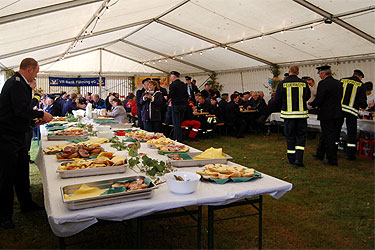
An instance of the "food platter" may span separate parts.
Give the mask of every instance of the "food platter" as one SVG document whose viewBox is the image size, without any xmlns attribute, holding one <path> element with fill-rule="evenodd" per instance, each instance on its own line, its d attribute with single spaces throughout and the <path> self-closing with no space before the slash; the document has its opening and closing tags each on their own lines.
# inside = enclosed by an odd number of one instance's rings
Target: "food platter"
<svg viewBox="0 0 375 250">
<path fill-rule="evenodd" d="M 78 169 L 76 170 L 59 170 L 55 171 L 60 175 L 61 178 L 72 178 L 90 176 L 101 175 L 112 174 L 121 173 L 125 173 L 127 169 L 128 165 L 129 164 L 124 164 L 122 165 L 116 166 L 112 166 L 97 168 Z"/>
<path fill-rule="evenodd" d="M 132 177 L 127 177 L 112 179 L 105 180 L 94 182 L 75 184 L 77 185 L 71 185 L 60 187 L 63 203 L 71 210 L 95 207 L 98 206 L 114 204 L 118 203 L 150 198 L 152 197 L 154 191 L 157 187 L 150 179 L 144 176 L 130 176 Z M 148 187 L 144 189 L 113 193 L 107 193 L 114 183 L 122 182 L 124 183 L 136 180 L 135 181 L 143 180 L 144 183 L 148 183 Z M 102 194 L 98 196 L 87 198 L 71 200 L 65 198 L 71 195 L 83 185 L 84 184 L 90 187 L 102 189 L 106 194 Z"/>
<path fill-rule="evenodd" d="M 50 141 L 63 141 L 69 139 L 86 139 L 88 138 L 88 134 L 86 133 L 87 134 L 79 135 L 47 135 L 47 140 Z"/>
<path fill-rule="evenodd" d="M 177 167 L 184 167 L 201 166 L 212 163 L 213 164 L 219 163 L 222 164 L 226 164 L 232 157 L 226 154 L 223 155 L 226 157 L 222 158 L 210 159 L 192 159 L 196 156 L 201 154 L 200 152 L 196 152 L 192 153 L 193 152 L 187 152 L 189 153 L 185 153 L 193 160 L 170 160 L 172 166 Z"/>
<path fill-rule="evenodd" d="M 218 184 L 224 184 L 228 182 L 232 182 L 236 183 L 243 182 L 247 182 L 253 179 L 260 178 L 263 176 L 258 172 L 251 168 L 244 167 L 239 165 L 233 165 L 229 166 L 225 164 L 207 164 L 202 168 L 195 172 L 200 175 L 202 180 L 214 182 Z"/>
</svg>

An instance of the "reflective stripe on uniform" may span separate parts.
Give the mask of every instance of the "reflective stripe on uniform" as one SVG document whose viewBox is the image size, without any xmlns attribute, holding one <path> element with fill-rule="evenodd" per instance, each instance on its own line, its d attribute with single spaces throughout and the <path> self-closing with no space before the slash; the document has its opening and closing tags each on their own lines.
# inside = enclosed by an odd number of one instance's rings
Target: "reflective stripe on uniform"
<svg viewBox="0 0 375 250">
<path fill-rule="evenodd" d="M 297 152 L 294 150 L 287 150 L 287 153 L 290 154 L 295 154 Z"/>
<path fill-rule="evenodd" d="M 356 96 L 358 85 L 354 85 L 352 91 L 349 103 L 350 108 L 351 107 L 353 107 Z"/>
<path fill-rule="evenodd" d="M 354 115 L 357 116 L 359 111 L 356 109 L 352 107 L 342 104 L 342 109 L 343 111 Z"/>
<path fill-rule="evenodd" d="M 191 128 L 193 129 L 191 130 L 198 132 L 198 129 Z"/>
<path fill-rule="evenodd" d="M 306 149 L 302 146 L 295 146 L 295 149 L 298 150 L 303 150 Z"/>
<path fill-rule="evenodd" d="M 287 100 L 287 109 L 289 112 L 292 111 L 292 91 L 291 87 L 287 87 L 286 90 L 287 94 L 286 92 Z"/>
<path fill-rule="evenodd" d="M 39 102 L 41 98 L 39 97 L 41 96 L 35 95 L 34 94 L 33 98 L 37 99 Z"/>
<path fill-rule="evenodd" d="M 290 112 L 284 111 L 282 109 L 280 117 L 283 118 L 306 118 L 310 117 L 308 115 L 308 111 L 301 111 L 303 112 L 298 111 L 294 111 Z"/>
<path fill-rule="evenodd" d="M 303 112 L 302 111 L 304 110 L 304 107 L 303 103 L 304 105 L 303 96 L 303 88 L 301 87 L 297 88 L 299 89 L 299 111 Z"/>
<path fill-rule="evenodd" d="M 347 143 L 347 146 L 350 147 L 356 147 L 356 144 Z"/>
</svg>

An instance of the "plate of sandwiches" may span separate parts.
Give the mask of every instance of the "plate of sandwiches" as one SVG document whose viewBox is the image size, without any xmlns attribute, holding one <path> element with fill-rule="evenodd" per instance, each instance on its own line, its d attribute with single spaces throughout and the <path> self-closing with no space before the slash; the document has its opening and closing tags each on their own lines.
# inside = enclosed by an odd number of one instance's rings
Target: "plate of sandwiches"
<svg viewBox="0 0 375 250">
<path fill-rule="evenodd" d="M 202 167 L 204 168 L 197 170 L 196 173 L 201 175 L 203 180 L 211 181 L 221 185 L 230 181 L 237 183 L 238 182 L 246 182 L 256 178 L 260 178 L 262 177 L 261 173 L 257 172 L 253 168 L 249 168 L 238 165 L 231 165 L 231 166 L 224 164 L 208 164 Z"/>
</svg>

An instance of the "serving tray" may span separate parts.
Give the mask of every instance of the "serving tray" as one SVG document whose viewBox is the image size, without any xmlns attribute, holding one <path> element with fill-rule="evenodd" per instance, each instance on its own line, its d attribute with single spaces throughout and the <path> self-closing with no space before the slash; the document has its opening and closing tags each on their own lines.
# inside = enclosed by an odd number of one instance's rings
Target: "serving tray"
<svg viewBox="0 0 375 250">
<path fill-rule="evenodd" d="M 75 184 L 77 185 L 71 185 L 60 187 L 63 203 L 66 205 L 68 209 L 73 210 L 113 204 L 131 201 L 142 199 L 151 198 L 155 189 L 158 188 L 150 179 L 144 176 L 130 176 L 132 177 L 127 177 L 112 179 L 105 180 L 94 182 Z M 73 200 L 66 200 L 64 197 L 64 193 L 69 195 L 74 193 L 74 191 L 80 188 L 82 184 L 86 184 L 90 187 L 96 187 L 102 189 L 104 192 L 108 190 L 114 182 L 123 182 L 129 180 L 138 180 L 143 179 L 145 183 L 148 182 L 149 186 L 145 189 L 137 190 L 126 192 L 122 192 L 106 194 L 88 198 Z"/>
</svg>

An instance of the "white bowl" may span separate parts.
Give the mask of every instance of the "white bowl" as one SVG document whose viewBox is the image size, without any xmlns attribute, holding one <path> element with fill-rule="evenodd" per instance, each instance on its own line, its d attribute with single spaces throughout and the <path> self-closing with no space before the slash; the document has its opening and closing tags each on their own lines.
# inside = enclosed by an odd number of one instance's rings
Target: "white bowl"
<svg viewBox="0 0 375 250">
<path fill-rule="evenodd" d="M 175 172 L 173 173 L 169 173 L 165 175 L 164 176 L 166 180 L 168 188 L 171 192 L 178 194 L 189 194 L 195 192 L 196 189 L 198 185 L 201 176 L 195 173 L 187 172 Z M 177 181 L 174 176 L 174 175 L 182 177 L 185 181 Z"/>
<path fill-rule="evenodd" d="M 111 131 L 111 127 L 109 126 L 97 126 L 96 129 L 98 132 L 110 132 Z"/>
<path fill-rule="evenodd" d="M 113 134 L 111 131 L 99 131 L 98 134 L 98 138 L 105 138 L 109 139 L 109 140 L 113 138 L 114 135 Z"/>
</svg>

